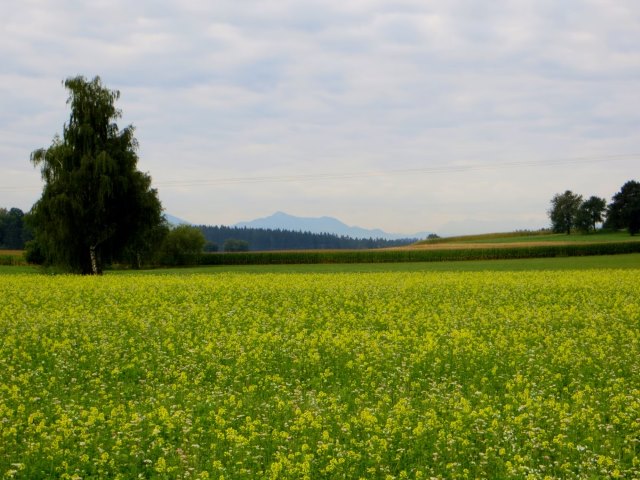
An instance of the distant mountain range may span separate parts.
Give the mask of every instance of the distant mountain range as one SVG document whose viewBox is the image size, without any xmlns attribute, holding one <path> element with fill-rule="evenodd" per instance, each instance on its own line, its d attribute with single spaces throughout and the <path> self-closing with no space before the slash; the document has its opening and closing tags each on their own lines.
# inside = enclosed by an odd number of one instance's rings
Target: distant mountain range
<svg viewBox="0 0 640 480">
<path fill-rule="evenodd" d="M 397 234 L 385 232 L 379 229 L 367 229 L 355 226 L 349 226 L 335 218 L 326 216 L 320 217 L 298 217 L 282 212 L 277 212 L 270 216 L 249 221 L 236 223 L 234 227 L 241 227 L 271 229 L 277 229 L 316 233 L 327 233 L 354 238 L 366 239 L 371 238 L 379 238 L 389 240 L 394 240 L 411 238 L 422 239 L 428 236 L 430 232 L 421 232 L 413 234 Z"/>
</svg>

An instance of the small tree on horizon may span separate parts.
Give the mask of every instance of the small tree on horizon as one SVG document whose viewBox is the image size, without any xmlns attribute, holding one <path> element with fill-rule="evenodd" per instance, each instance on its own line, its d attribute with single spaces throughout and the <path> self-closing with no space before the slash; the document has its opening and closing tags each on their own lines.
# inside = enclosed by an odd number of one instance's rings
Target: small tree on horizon
<svg viewBox="0 0 640 480">
<path fill-rule="evenodd" d="M 603 221 L 603 214 L 606 209 L 606 200 L 602 198 L 594 196 L 592 196 L 581 204 L 577 212 L 575 222 L 578 229 L 587 233 L 591 231 L 595 231 L 597 224 Z"/>
<path fill-rule="evenodd" d="M 621 188 L 619 192 L 612 197 L 612 202 L 607 209 L 607 219 L 604 225 L 608 228 L 617 229 L 627 229 L 632 236 L 640 232 L 640 182 L 632 180 L 625 183 Z"/>
<path fill-rule="evenodd" d="M 552 225 L 552 230 L 557 233 L 566 233 L 568 236 L 575 227 L 576 218 L 578 211 L 582 203 L 582 196 L 568 190 L 563 193 L 554 195 L 551 201 L 551 207 L 548 212 Z"/>
</svg>

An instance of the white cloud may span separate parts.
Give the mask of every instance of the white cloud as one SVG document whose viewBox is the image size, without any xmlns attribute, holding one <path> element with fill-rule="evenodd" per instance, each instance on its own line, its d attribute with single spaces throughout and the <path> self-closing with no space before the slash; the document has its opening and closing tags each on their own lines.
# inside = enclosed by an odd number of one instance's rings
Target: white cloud
<svg viewBox="0 0 640 480">
<path fill-rule="evenodd" d="M 640 75 L 640 5 L 633 1 L 523 1 L 426 3 L 419 0 L 296 1 L 292 0 L 230 1 L 90 2 L 15 0 L 0 21 L 0 136 L 0 161 L 5 172 L 0 183 L 1 203 L 26 209 L 37 197 L 37 191 L 2 190 L 3 185 L 38 184 L 38 175 L 27 162 L 30 151 L 48 144 L 68 116 L 61 80 L 73 74 L 100 75 L 108 86 L 122 91 L 123 124 L 134 123 L 140 143 L 141 166 L 162 186 L 170 181 L 335 173 L 363 173 L 356 178 L 278 183 L 241 183 L 223 186 L 159 187 L 164 204 L 171 213 L 202 223 L 233 223 L 282 210 L 301 215 L 334 215 L 349 223 L 395 231 L 439 230 L 454 221 L 476 221 L 477 225 L 504 225 L 504 230 L 544 222 L 549 197 L 567 188 L 608 197 L 636 173 L 637 158 L 580 164 L 419 174 L 367 175 L 374 172 L 457 165 L 493 165 L 499 162 L 532 161 L 640 152 L 637 79 Z"/>
</svg>

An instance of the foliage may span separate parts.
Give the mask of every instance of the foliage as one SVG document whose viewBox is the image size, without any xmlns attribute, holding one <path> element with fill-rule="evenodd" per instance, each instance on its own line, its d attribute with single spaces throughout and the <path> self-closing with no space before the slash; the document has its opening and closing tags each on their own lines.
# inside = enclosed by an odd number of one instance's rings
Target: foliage
<svg viewBox="0 0 640 480">
<path fill-rule="evenodd" d="M 227 239 L 224 243 L 223 248 L 224 252 L 245 252 L 249 251 L 249 242 L 244 240 L 234 239 Z"/>
<path fill-rule="evenodd" d="M 345 236 L 339 236 L 334 234 L 305 232 L 276 229 L 218 226 L 208 226 L 199 226 L 207 240 L 219 245 L 224 245 L 225 241 L 232 239 L 243 240 L 249 243 L 251 250 L 259 251 L 288 250 L 333 249 L 365 249 L 401 246 L 413 243 L 415 239 L 388 240 L 382 239 L 358 239 Z"/>
<path fill-rule="evenodd" d="M 125 250 L 132 247 L 144 232 L 160 224 L 162 208 L 156 191 L 151 188 L 151 177 L 137 170 L 137 143 L 132 125 L 120 130 L 115 122 L 122 114 L 115 106 L 120 92 L 108 90 L 97 76 L 91 82 L 80 76 L 68 79 L 63 83 L 69 92 L 70 118 L 64 126 L 62 139 L 56 135 L 50 148 L 35 150 L 31 156 L 32 163 L 40 168 L 45 184 L 41 198 L 33 207 L 30 218 L 47 263 L 61 266 L 73 272 L 100 274 L 104 264 L 122 259 Z"/>
<path fill-rule="evenodd" d="M 198 254 L 202 251 L 205 244 L 205 239 L 201 232 L 198 228 L 188 225 L 180 225 L 168 231 L 162 246 L 162 263 L 170 265 L 184 265 L 196 263 Z"/>
<path fill-rule="evenodd" d="M 627 182 L 622 186 L 620 191 L 613 196 L 612 203 L 608 205 L 608 210 L 606 226 L 615 229 L 627 229 L 632 236 L 640 232 L 640 182 L 632 180 Z"/>
<path fill-rule="evenodd" d="M 27 263 L 35 265 L 42 265 L 45 263 L 46 259 L 45 255 L 39 243 L 35 240 L 31 240 L 26 243 L 25 248 L 24 257 Z"/>
<path fill-rule="evenodd" d="M 584 232 L 596 231 L 596 225 L 603 221 L 603 215 L 606 209 L 606 200 L 602 198 L 594 196 L 591 196 L 590 198 L 582 203 L 577 211 L 575 221 L 577 230 Z"/>
<path fill-rule="evenodd" d="M 209 253 L 218 252 L 219 248 L 217 243 L 206 240 L 203 249 L 203 251 Z"/>
<path fill-rule="evenodd" d="M 158 224 L 137 232 L 130 241 L 129 245 L 125 248 L 123 257 L 129 265 L 138 270 L 144 266 L 151 266 L 159 264 L 163 257 L 163 248 L 166 239 L 170 231 L 170 228 L 167 222 L 163 220 Z"/>
<path fill-rule="evenodd" d="M 590 270 L 558 272 L 390 273 L 323 275 L 279 274 L 227 274 L 211 276 L 143 276 L 88 278 L 23 275 L 0 277 L 0 333 L 0 465 L 0 473 L 7 478 L 243 478 L 405 478 L 416 479 L 443 478 L 640 478 L 640 457 L 638 451 L 640 320 L 638 271 Z"/>
<path fill-rule="evenodd" d="M 548 212 L 552 225 L 552 231 L 559 233 L 565 232 L 568 236 L 575 225 L 576 216 L 582 202 L 582 196 L 568 190 L 563 193 L 554 195 L 551 201 L 551 207 Z"/>
<path fill-rule="evenodd" d="M 18 208 L 12 208 L 8 210 L 4 208 L 0 208 L 0 249 L 23 249 L 26 241 L 30 240 L 32 237 L 31 233 L 25 225 L 24 220 L 24 212 Z"/>
</svg>

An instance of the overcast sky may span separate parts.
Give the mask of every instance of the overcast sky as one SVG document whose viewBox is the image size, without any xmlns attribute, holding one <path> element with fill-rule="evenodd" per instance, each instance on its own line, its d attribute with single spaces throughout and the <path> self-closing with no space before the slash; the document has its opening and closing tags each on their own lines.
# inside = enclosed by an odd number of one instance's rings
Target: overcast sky
<svg viewBox="0 0 640 480">
<path fill-rule="evenodd" d="M 637 0 L 440 1 L 414 0 L 127 0 L 91 1 L 67 0 L 3 0 L 0 30 L 0 206 L 27 209 L 39 198 L 42 186 L 39 173 L 29 162 L 30 151 L 48 146 L 69 117 L 63 80 L 71 75 L 100 76 L 108 88 L 120 90 L 121 127 L 133 123 L 139 143 L 140 169 L 150 173 L 167 212 L 195 223 L 226 224 L 267 216 L 279 210 L 298 216 L 334 216 L 348 224 L 400 233 L 427 231 L 450 234 L 547 227 L 546 212 L 553 194 L 566 190 L 609 198 L 629 179 L 640 180 L 640 4 Z"/>
</svg>

